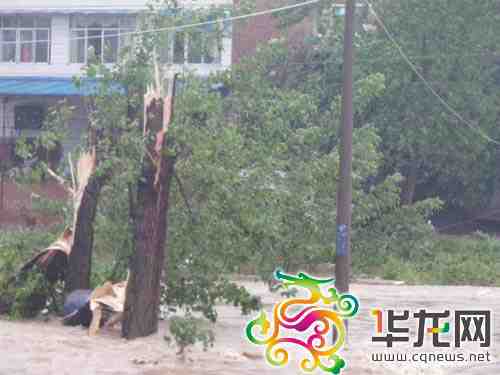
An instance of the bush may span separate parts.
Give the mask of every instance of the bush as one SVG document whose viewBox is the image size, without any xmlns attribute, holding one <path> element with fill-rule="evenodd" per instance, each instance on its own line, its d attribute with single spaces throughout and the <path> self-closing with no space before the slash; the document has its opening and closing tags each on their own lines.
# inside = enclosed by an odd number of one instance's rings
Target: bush
<svg viewBox="0 0 500 375">
<path fill-rule="evenodd" d="M 434 241 L 432 262 L 429 262 L 427 273 L 433 282 L 444 284 L 494 285 L 500 285 L 500 242 L 494 238 L 481 234 L 470 237 L 436 237 Z"/>
<path fill-rule="evenodd" d="M 48 298 L 50 294 L 50 286 L 42 273 L 37 270 L 35 270 L 24 275 L 13 283 L 7 286 L 2 288 L 2 295 L 6 295 L 12 304 L 9 313 L 10 317 L 14 319 L 24 319 L 33 318 L 37 316 L 39 312 L 43 310 L 46 306 Z"/>
<path fill-rule="evenodd" d="M 0 233 L 0 313 L 8 313 L 13 319 L 32 318 L 37 315 L 40 311 L 46 307 L 47 297 L 53 294 L 45 278 L 37 269 L 22 275 L 16 275 L 22 266 L 33 254 L 33 253 L 46 247 L 53 241 L 54 236 L 44 231 L 35 231 L 21 230 L 17 232 L 4 231 Z M 53 305 L 49 305 L 48 308 L 53 308 Z"/>
<path fill-rule="evenodd" d="M 402 261 L 401 259 L 394 257 L 388 257 L 386 262 L 381 268 L 381 275 L 384 279 L 391 280 L 403 280 L 409 283 L 418 283 L 420 280 L 420 276 L 418 270 L 412 267 L 410 263 Z"/>
<path fill-rule="evenodd" d="M 206 350 L 213 345 L 215 338 L 213 331 L 208 328 L 205 320 L 194 317 L 188 313 L 185 317 L 172 317 L 170 320 L 170 332 L 173 336 L 179 350 L 177 354 L 180 355 L 184 354 L 185 348 L 194 345 L 198 342 L 201 342 L 204 350 Z M 170 343 L 172 339 L 166 335 L 165 340 Z"/>
<path fill-rule="evenodd" d="M 418 283 L 448 285 L 469 285 L 500 286 L 500 242 L 494 238 L 481 234 L 470 236 L 455 237 L 451 236 L 441 236 L 435 234 L 429 238 L 431 246 L 424 256 L 408 258 L 404 253 L 398 252 L 378 258 L 372 263 L 382 263 L 379 267 L 365 267 L 364 270 L 370 275 L 395 280 L 402 280 L 412 284 Z M 371 258 L 364 262 L 370 264 Z"/>
</svg>

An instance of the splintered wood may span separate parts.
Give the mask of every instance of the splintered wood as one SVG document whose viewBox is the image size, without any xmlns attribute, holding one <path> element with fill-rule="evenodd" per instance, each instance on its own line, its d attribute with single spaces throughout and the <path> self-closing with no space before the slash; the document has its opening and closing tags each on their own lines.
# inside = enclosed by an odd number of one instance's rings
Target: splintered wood
<svg viewBox="0 0 500 375">
<path fill-rule="evenodd" d="M 89 335 L 93 336 L 97 335 L 103 323 L 107 327 L 111 327 L 122 321 L 123 315 L 127 282 L 127 281 L 114 284 L 107 282 L 102 286 L 95 289 L 91 295 L 90 306 L 93 316 L 89 331 Z M 105 322 L 103 321 L 104 313 L 105 312 L 111 315 L 109 319 Z"/>
<path fill-rule="evenodd" d="M 73 241 L 73 231 L 68 227 L 57 240 L 49 246 L 37 254 L 31 259 L 21 268 L 20 273 L 26 272 L 32 269 L 36 265 L 44 272 L 49 282 L 54 283 L 60 280 L 63 280 L 66 272 L 68 261 L 68 257 L 71 252 L 71 248 Z"/>
<path fill-rule="evenodd" d="M 90 152 L 83 152 L 77 162 L 76 174 L 70 154 L 69 156 L 69 162 L 71 174 L 71 182 L 69 185 L 66 180 L 58 175 L 48 167 L 48 173 L 61 184 L 70 195 L 71 195 L 74 209 L 73 224 L 72 229 L 74 233 L 77 224 L 78 212 L 81 206 L 85 189 L 89 182 L 90 178 L 95 171 L 96 165 L 96 152 L 94 147 Z"/>
</svg>

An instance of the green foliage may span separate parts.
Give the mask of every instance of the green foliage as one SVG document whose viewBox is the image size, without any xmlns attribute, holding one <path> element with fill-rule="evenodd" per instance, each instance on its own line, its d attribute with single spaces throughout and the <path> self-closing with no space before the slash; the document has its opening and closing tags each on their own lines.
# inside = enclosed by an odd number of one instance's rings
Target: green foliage
<svg viewBox="0 0 500 375">
<path fill-rule="evenodd" d="M 433 250 L 433 226 L 427 222 L 427 218 L 441 207 L 441 201 L 431 199 L 417 203 L 411 206 L 399 206 L 399 199 L 400 192 L 394 182 L 388 184 L 387 180 L 382 186 L 377 187 L 372 193 L 374 197 L 384 197 L 376 199 L 368 198 L 364 207 L 366 213 L 358 227 L 354 223 L 353 244 L 353 265 L 358 272 L 365 272 L 370 269 L 381 267 L 393 256 L 404 259 L 410 262 L 429 255 Z M 397 181 L 397 177 L 392 178 Z"/>
<path fill-rule="evenodd" d="M 438 195 L 449 206 L 472 208 L 489 205 L 494 191 L 498 189 L 497 146 L 485 140 L 480 133 L 499 140 L 500 134 L 496 125 L 498 116 L 498 67 L 494 58 L 500 44 L 498 19 L 495 0 L 462 3 L 446 1 L 414 0 L 402 2 L 373 0 L 374 8 L 419 71 L 442 97 L 472 125 L 472 129 L 447 110 L 412 71 L 397 49 L 380 28 L 366 32 L 362 25 L 377 24 L 367 7 L 357 8 L 357 32 L 355 36 L 356 56 L 354 70 L 355 90 L 362 91 L 363 82 L 368 77 L 378 77 L 378 94 L 374 95 L 375 87 L 371 87 L 371 95 L 355 95 L 355 124 L 369 123 L 375 126 L 382 140 L 381 149 L 385 158 L 379 172 L 385 176 L 398 173 L 407 178 L 416 171 L 417 200 Z M 306 92 L 317 93 L 321 109 L 330 107 L 340 92 L 342 72 L 343 18 L 334 16 L 334 2 L 324 1 L 314 6 L 294 10 L 278 15 L 284 25 L 295 24 L 314 11 L 318 34 L 308 39 L 305 51 L 289 55 L 282 65 L 289 82 L 294 82 Z"/>
<path fill-rule="evenodd" d="M 45 117 L 41 131 L 40 136 L 33 138 L 19 137 L 16 142 L 16 162 L 11 166 L 12 171 L 15 175 L 18 182 L 26 184 L 37 183 L 43 180 L 47 177 L 47 168 L 55 170 L 59 167 L 54 161 L 60 157 L 62 152 L 61 140 L 65 138 L 68 134 L 68 124 L 73 114 L 74 108 L 65 101 L 61 101 L 49 110 Z M 30 173 L 26 174 L 23 168 L 29 166 Z"/>
<path fill-rule="evenodd" d="M 497 125 L 498 111 L 498 67 L 492 58 L 500 45 L 498 16 L 495 11 L 497 5 L 495 1 L 467 2 L 452 2 L 445 0 L 429 1 L 414 0 L 399 2 L 375 1 L 375 9 L 417 69 L 442 97 L 472 125 L 468 126 L 447 110 L 412 71 L 383 31 L 362 34 L 359 43 L 357 71 L 363 74 L 382 73 L 386 80 L 384 92 L 370 112 L 370 121 L 375 124 L 382 138 L 386 173 L 399 172 L 406 177 L 414 173 L 417 179 L 417 197 L 440 196 L 448 205 L 468 208 L 488 205 L 496 186 L 497 145 L 487 142 L 481 133 L 496 139 L 500 136 Z"/>
<path fill-rule="evenodd" d="M 51 199 L 36 195 L 32 195 L 32 211 L 40 215 L 43 215 L 47 217 L 55 217 L 62 218 L 64 222 L 70 222 L 72 215 L 72 208 L 69 206 L 67 201 L 63 201 Z M 51 228 L 51 232 L 57 232 L 58 229 L 62 228 L 62 225 L 57 225 L 56 228 Z"/>
<path fill-rule="evenodd" d="M 226 230 L 232 230 L 231 238 L 239 238 L 240 260 L 252 264 L 265 279 L 270 278 L 275 268 L 281 267 L 287 270 L 304 269 L 314 264 L 329 262 L 332 258 L 335 243 L 336 181 L 338 173 L 338 132 L 340 116 L 339 93 L 329 88 L 305 86 L 304 82 L 324 78 L 322 69 L 301 72 L 305 77 L 297 78 L 298 72 L 278 63 L 293 59 L 294 55 L 280 42 L 274 42 L 268 46 L 262 46 L 257 55 L 236 68 L 225 80 L 232 94 L 223 102 L 231 122 L 240 131 L 243 147 L 236 143 L 242 163 L 234 172 L 230 190 L 212 205 L 211 214 L 222 211 Z M 374 102 L 385 92 L 385 77 L 376 73 L 359 79 L 355 88 L 359 125 L 354 131 L 353 150 L 353 235 L 354 257 L 359 265 L 376 263 L 381 254 L 398 253 L 404 245 L 412 254 L 428 252 L 432 243 L 426 239 L 432 234 L 432 227 L 426 223 L 428 217 L 441 207 L 440 201 L 429 199 L 412 206 L 402 206 L 400 200 L 401 177 L 397 174 L 383 177 L 382 170 L 384 159 L 381 150 L 382 141 L 377 128 L 363 123 Z M 207 172 L 212 175 L 213 161 L 197 171 L 200 175 Z M 209 201 L 218 197 L 207 194 Z"/>
<path fill-rule="evenodd" d="M 436 239 L 433 247 L 433 256 L 428 261 L 428 267 L 427 272 L 433 276 L 434 280 L 442 284 L 498 285 L 500 285 L 500 271 L 499 262 L 500 246 L 497 239 L 483 234 L 479 233 L 468 238 L 444 237 L 440 237 Z"/>
<path fill-rule="evenodd" d="M 169 329 L 179 349 L 177 355 L 182 355 L 187 347 L 194 345 L 198 342 L 202 343 L 205 352 L 210 347 L 212 347 L 215 339 L 215 336 L 213 332 L 202 319 L 196 318 L 189 314 L 184 317 L 175 316 L 171 318 L 169 324 Z M 171 342 L 171 338 L 166 335 L 165 340 L 169 343 Z"/>
<path fill-rule="evenodd" d="M 243 287 L 239 286 L 220 275 L 215 275 L 199 274 L 198 267 L 202 271 L 207 272 L 208 267 L 201 262 L 198 264 L 191 264 L 187 266 L 168 267 L 167 270 L 169 277 L 162 289 L 161 297 L 162 305 L 171 307 L 169 308 L 175 311 L 179 308 L 184 308 L 188 311 L 198 312 L 213 323 L 217 318 L 216 303 L 220 302 L 242 308 L 240 309 L 245 316 L 253 311 L 257 311 L 261 306 L 260 299 L 252 295 Z"/>
<path fill-rule="evenodd" d="M 13 273 L 20 266 L 22 261 L 26 260 L 38 250 L 42 249 L 49 245 L 54 239 L 53 234 L 45 230 L 32 230 L 18 229 L 16 230 L 4 230 L 0 231 L 0 254 L 2 254 L 2 259 L 0 262 L 0 266 L 3 274 L 8 273 Z"/>
<path fill-rule="evenodd" d="M 169 197 L 169 227 L 165 279 L 162 286 L 162 304 L 171 310 L 182 309 L 188 312 L 187 318 L 172 318 L 171 332 L 181 351 L 198 341 L 208 345 L 214 339 L 190 313 L 198 313 L 211 322 L 217 319 L 216 304 L 220 301 L 238 306 L 246 313 L 259 308 L 260 301 L 229 279 L 228 275 L 249 263 L 267 282 L 278 267 L 286 271 L 303 269 L 333 260 L 336 237 L 335 220 L 339 154 L 341 58 L 341 22 L 327 23 L 333 8 L 325 2 L 320 7 L 320 35 L 303 51 L 290 51 L 281 40 L 260 47 L 256 55 L 234 68 L 203 80 L 188 74 L 181 75 L 182 87 L 176 98 L 174 118 L 167 135 L 168 153 L 177 159 Z M 443 206 L 439 199 L 425 199 L 407 207 L 400 202 L 401 187 L 409 162 L 418 159 L 422 170 L 450 181 L 452 175 L 461 180 L 460 164 L 471 166 L 472 157 L 492 152 L 485 145 L 468 142 L 466 130 L 451 130 L 453 119 L 431 103 L 429 96 L 407 71 L 380 35 L 369 36 L 378 47 L 365 48 L 369 58 L 380 53 L 386 61 L 368 66 L 360 64 L 355 71 L 356 124 L 353 143 L 353 263 L 356 273 L 374 274 L 416 282 L 449 282 L 496 283 L 495 273 L 486 270 L 486 264 L 496 261 L 496 246 L 486 238 L 470 245 L 477 253 L 460 246 L 460 253 L 454 253 L 448 240 L 433 239 L 433 228 L 427 219 Z M 158 46 L 167 35 L 142 35 L 114 69 L 91 63 L 87 69 L 88 76 L 100 77 L 98 93 L 89 99 L 90 127 L 86 142 L 96 144 L 99 163 L 97 173 L 108 176 L 99 204 L 95 227 L 95 254 L 92 284 L 124 280 L 134 246 L 133 217 L 136 185 L 147 141 L 140 126 L 142 114 L 141 102 L 145 88 L 153 81 L 152 72 Z M 163 17 L 154 11 L 141 21 L 141 27 L 167 27 L 187 21 L 185 17 Z M 437 79 L 444 79 L 452 63 L 446 59 L 444 68 L 434 64 Z M 210 89 L 212 83 L 223 83 L 229 94 L 225 98 Z M 406 13 L 398 13 L 392 27 L 403 27 Z M 456 79 L 450 79 L 453 88 L 467 89 Z M 127 96 L 116 90 L 116 81 L 127 89 Z M 193 21 L 206 20 L 209 14 L 193 15 Z M 450 136 L 457 148 L 450 147 Z M 474 82 L 473 92 L 480 91 Z M 355 43 L 362 44 L 359 34 Z"/>
<path fill-rule="evenodd" d="M 50 293 L 50 287 L 45 277 L 41 272 L 35 270 L 28 273 L 11 285 L 4 289 L 2 287 L 2 296 L 8 296 L 7 299 L 12 299 L 12 306 L 9 314 L 12 319 L 20 319 L 33 318 L 45 308 L 48 297 Z"/>
<path fill-rule="evenodd" d="M 31 318 L 37 315 L 40 311 L 46 307 L 47 298 L 51 293 L 51 289 L 43 275 L 36 269 L 28 273 L 16 276 L 22 265 L 26 262 L 36 249 L 40 249 L 40 247 L 50 243 L 50 235 L 44 232 L 28 231 L 21 231 L 19 232 L 1 232 L 0 243 L 0 311 L 9 313 L 12 318 L 17 319 Z M 54 306 L 48 305 L 51 310 Z"/>
<path fill-rule="evenodd" d="M 399 258 L 392 256 L 387 257 L 383 258 L 383 263 L 377 268 L 373 267 L 374 274 L 383 278 L 387 280 L 401 280 L 410 283 L 418 283 L 421 279 L 420 280 L 421 275 L 411 263 L 403 261 Z"/>
<path fill-rule="evenodd" d="M 498 266 L 500 258 L 500 246 L 497 239 L 483 234 L 478 234 L 470 237 L 434 236 L 429 239 L 431 243 L 430 251 L 411 257 L 403 251 L 397 254 L 381 256 L 379 266 L 363 270 L 367 275 L 378 276 L 393 280 L 402 280 L 412 284 L 467 285 L 491 285 L 496 286 L 500 285 L 500 267 Z"/>
<path fill-rule="evenodd" d="M 225 275 L 229 268 L 223 254 L 227 247 L 222 247 L 212 235 L 207 244 L 203 231 L 212 224 L 211 220 L 201 220 L 200 214 L 204 205 L 202 185 L 226 180 L 241 158 L 238 147 L 240 136 L 236 130 L 223 127 L 224 116 L 219 94 L 209 92 L 207 84 L 186 74 L 179 95 L 176 99 L 174 122 L 170 128 L 168 136 L 168 152 L 177 159 L 176 178 L 171 191 L 169 238 L 166 276 L 162 293 L 162 304 L 172 309 L 181 308 L 200 312 L 213 322 L 217 316 L 214 304 L 220 299 L 240 306 L 245 313 L 258 307 L 258 301 L 245 290 L 230 282 Z M 92 284 L 97 285 L 105 280 L 124 280 L 134 246 L 133 219 L 136 186 L 140 173 L 143 159 L 149 157 L 145 145 L 149 140 L 145 138 L 141 126 L 143 93 L 153 80 L 154 65 L 159 59 L 163 65 L 161 48 L 171 36 L 166 33 L 146 33 L 136 37 L 131 47 L 123 54 L 121 62 L 112 69 L 92 62 L 85 71 L 90 78 L 99 78 L 98 92 L 87 101 L 90 111 L 90 128 L 86 138 L 87 143 L 96 145 L 98 160 L 97 174 L 107 176 L 106 185 L 102 191 L 96 221 L 95 245 L 96 255 L 93 264 Z M 179 12 L 174 2 L 160 1 L 151 4 L 151 10 L 140 19 L 140 29 L 163 28 L 187 22 L 199 22 L 225 14 L 226 8 L 216 8 L 192 12 Z M 207 171 L 190 178 L 215 158 L 218 162 Z M 118 83 L 127 89 L 127 96 L 116 89 Z M 200 186 L 198 197 L 192 197 L 194 186 Z M 165 17 L 165 8 L 174 12 Z M 189 34 L 200 30 L 185 30 Z M 230 149 L 225 144 L 235 146 Z M 222 33 L 219 26 L 214 27 Z M 231 159 L 237 155 L 236 162 Z"/>
</svg>

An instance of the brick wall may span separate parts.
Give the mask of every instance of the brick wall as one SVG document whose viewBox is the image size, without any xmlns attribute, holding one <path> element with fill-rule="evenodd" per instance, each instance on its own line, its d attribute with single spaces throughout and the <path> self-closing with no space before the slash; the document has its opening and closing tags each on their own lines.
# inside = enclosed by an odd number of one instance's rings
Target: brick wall
<svg viewBox="0 0 500 375">
<path fill-rule="evenodd" d="M 6 178 L 3 183 L 3 199 L 0 203 L 0 229 L 16 227 L 20 226 L 24 227 L 45 226 L 54 224 L 61 221 L 62 218 L 54 217 L 50 217 L 41 213 L 32 211 L 33 194 L 54 200 L 63 200 L 67 199 L 66 193 L 62 187 L 54 181 L 50 180 L 42 184 L 38 184 L 30 186 L 21 186 Z M 2 192 L 2 188 L 0 186 L 0 193 Z"/>
<path fill-rule="evenodd" d="M 233 63 L 238 63 L 243 58 L 254 54 L 258 45 L 267 42 L 272 39 L 280 37 L 283 32 L 279 29 L 277 21 L 274 15 L 263 15 L 242 21 L 237 21 L 233 27 Z M 293 27 L 289 31 L 289 42 L 291 45 L 303 43 L 305 37 L 313 32 L 313 20 L 309 18 L 303 22 Z M 275 8 L 286 3 L 281 1 L 265 0 L 256 0 L 257 11 Z M 235 0 L 236 5 L 240 0 Z"/>
</svg>

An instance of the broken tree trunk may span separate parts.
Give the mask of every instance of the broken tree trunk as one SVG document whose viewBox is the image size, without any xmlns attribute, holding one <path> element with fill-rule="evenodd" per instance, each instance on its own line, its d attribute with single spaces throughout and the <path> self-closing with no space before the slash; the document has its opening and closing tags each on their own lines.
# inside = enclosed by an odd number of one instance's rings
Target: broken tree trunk
<svg viewBox="0 0 500 375">
<path fill-rule="evenodd" d="M 73 229 L 67 228 L 59 238 L 48 247 L 37 254 L 26 263 L 23 266 L 16 277 L 20 276 L 24 273 L 32 270 L 35 265 L 44 273 L 49 283 L 54 284 L 59 281 L 64 280 L 66 275 L 69 255 L 71 251 L 71 247 L 73 242 Z"/>
<path fill-rule="evenodd" d="M 91 262 L 92 256 L 94 233 L 94 224 L 97 208 L 98 198 L 104 182 L 102 177 L 93 175 L 89 179 L 81 195 L 81 201 L 75 213 L 74 232 L 74 240 L 69 258 L 68 270 L 66 279 L 65 288 L 67 293 L 80 289 L 90 289 Z"/>
<path fill-rule="evenodd" d="M 142 171 L 137 184 L 136 200 L 134 204 L 134 240 L 135 250 L 130 263 L 130 276 L 127 287 L 122 333 L 125 338 L 130 339 L 147 336 L 158 331 L 158 319 L 160 296 L 160 281 L 165 262 L 165 249 L 167 237 L 167 217 L 169 206 L 169 195 L 171 183 L 175 170 L 175 157 L 168 155 L 166 147 L 166 135 L 172 114 L 175 83 L 175 77 L 168 81 L 168 95 L 163 99 L 157 82 L 157 91 L 148 93 L 144 99 L 145 114 L 144 119 L 144 135 L 154 134 L 153 139 L 147 148 L 142 167 Z"/>
<path fill-rule="evenodd" d="M 71 249 L 68 255 L 68 269 L 66 273 L 65 284 L 65 289 L 68 294 L 75 290 L 90 288 L 90 279 L 94 229 L 93 225 L 95 218 L 99 194 L 105 181 L 105 175 L 95 175 L 96 161 L 96 151 L 94 146 L 90 152 L 86 152 L 81 155 L 77 163 L 76 174 L 74 173 L 73 164 L 70 157 L 70 163 L 72 179 L 69 187 L 64 179 L 57 175 L 49 168 L 47 172 L 64 186 L 71 196 L 74 209 L 72 229 L 73 237 L 70 246 Z"/>
</svg>

